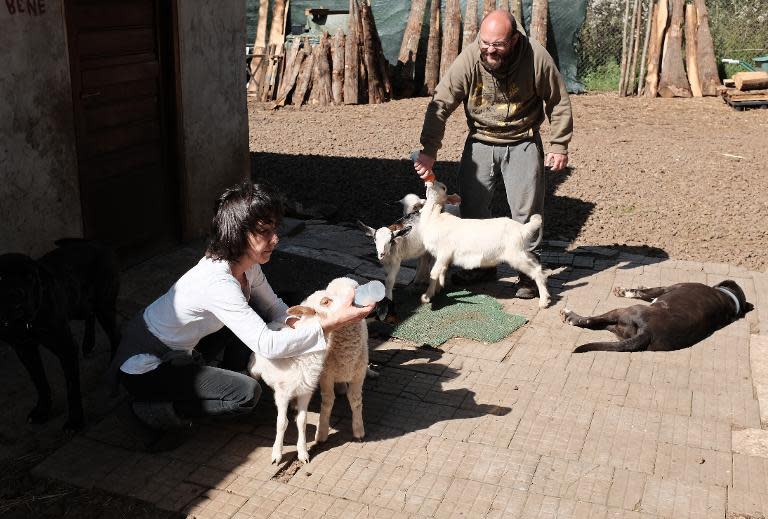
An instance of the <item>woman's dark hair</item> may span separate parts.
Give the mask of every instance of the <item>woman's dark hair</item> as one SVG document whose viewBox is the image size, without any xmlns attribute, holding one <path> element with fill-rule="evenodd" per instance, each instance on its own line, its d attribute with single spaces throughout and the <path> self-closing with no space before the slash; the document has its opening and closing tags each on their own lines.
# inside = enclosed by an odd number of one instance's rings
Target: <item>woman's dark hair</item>
<svg viewBox="0 0 768 519">
<path fill-rule="evenodd" d="M 272 186 L 246 181 L 225 190 L 215 203 L 209 242 L 206 252 L 207 256 L 220 260 L 235 261 L 242 257 L 248 247 L 248 232 L 257 232 L 260 224 L 277 226 L 282 219 L 283 211 L 283 198 Z"/>
</svg>

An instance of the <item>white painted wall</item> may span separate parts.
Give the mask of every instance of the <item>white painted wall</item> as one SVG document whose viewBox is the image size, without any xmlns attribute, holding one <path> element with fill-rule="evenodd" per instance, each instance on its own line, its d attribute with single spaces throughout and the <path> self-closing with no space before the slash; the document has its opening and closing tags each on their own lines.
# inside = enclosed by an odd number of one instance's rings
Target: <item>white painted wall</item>
<svg viewBox="0 0 768 519">
<path fill-rule="evenodd" d="M 53 240 L 66 236 L 82 236 L 82 231 L 69 65 L 61 0 L 26 0 L 22 2 L 0 2 L 0 118 L 0 252 L 22 252 L 36 256 L 54 247 Z M 29 12 L 29 7 L 37 7 L 37 13 Z"/>
</svg>

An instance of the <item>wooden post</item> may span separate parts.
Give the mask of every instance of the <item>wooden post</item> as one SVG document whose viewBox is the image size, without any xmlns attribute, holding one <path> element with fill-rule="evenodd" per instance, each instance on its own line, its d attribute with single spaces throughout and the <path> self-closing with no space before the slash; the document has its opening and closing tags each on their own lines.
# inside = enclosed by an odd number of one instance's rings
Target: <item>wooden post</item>
<svg viewBox="0 0 768 519">
<path fill-rule="evenodd" d="M 293 88 L 295 85 L 295 81 L 294 66 L 301 66 L 296 64 L 301 45 L 300 41 L 294 40 L 290 50 L 286 58 L 284 73 L 280 79 L 280 83 L 277 90 L 276 99 L 279 100 L 284 97 L 286 88 Z M 291 79 L 293 76 L 293 84 L 291 84 Z"/>
<path fill-rule="evenodd" d="M 347 35 L 345 42 L 344 84 L 344 93 L 343 98 L 345 104 L 357 104 L 359 101 L 359 92 L 358 88 L 359 80 L 359 66 L 358 42 L 359 38 L 357 17 L 359 13 L 358 12 L 356 0 L 350 0 L 349 5 L 349 13 Z"/>
<path fill-rule="evenodd" d="M 705 96 L 712 96 L 717 95 L 717 89 L 720 85 L 720 81 L 716 64 L 712 37 L 710 32 L 708 11 L 704 0 L 695 0 L 697 16 L 696 49 L 697 62 L 702 93 Z"/>
<path fill-rule="evenodd" d="M 426 0 L 412 0 L 411 7 L 398 58 L 398 62 L 403 65 L 403 75 L 408 79 L 413 80 L 415 76 L 415 64 L 420 36 L 425 12 Z"/>
<path fill-rule="evenodd" d="M 268 44 L 273 44 L 282 49 L 285 31 L 286 15 L 286 0 L 274 0 L 273 11 L 273 15 L 270 30 L 270 34 Z M 282 50 L 278 51 L 278 53 L 282 55 Z"/>
<path fill-rule="evenodd" d="M 485 18 L 490 12 L 496 9 L 496 0 L 483 0 L 482 9 L 482 19 L 481 20 Z M 446 13 L 446 17 L 447 19 L 447 15 Z"/>
<path fill-rule="evenodd" d="M 256 33 L 253 50 L 253 56 L 250 63 L 250 71 L 251 77 L 247 88 L 248 94 L 257 94 L 261 81 L 263 81 L 264 69 L 262 65 L 265 63 L 264 56 L 267 46 L 267 24 L 269 0 L 260 0 Z"/>
<path fill-rule="evenodd" d="M 648 5 L 646 11 L 646 25 L 642 55 L 640 61 L 640 71 L 638 77 L 636 94 L 639 96 L 643 91 L 645 80 L 645 74 L 649 41 L 654 17 L 656 12 L 654 0 L 648 0 Z"/>
<path fill-rule="evenodd" d="M 632 54 L 629 71 L 627 78 L 627 95 L 631 95 L 635 89 L 635 82 L 636 78 L 638 54 L 640 43 L 640 37 L 642 6 L 641 0 L 635 0 L 634 16 L 634 25 L 632 41 Z"/>
<path fill-rule="evenodd" d="M 321 106 L 330 105 L 333 99 L 331 73 L 331 69 L 329 60 L 330 56 L 330 41 L 328 33 L 324 32 L 322 35 L 319 43 L 315 49 L 314 67 L 312 85 L 312 96 L 315 102 L 313 103 Z"/>
<path fill-rule="evenodd" d="M 522 28 L 524 24 L 522 9 L 522 0 L 511 0 L 510 10 L 517 21 L 517 25 L 521 28 L 521 32 L 523 32 Z"/>
<path fill-rule="evenodd" d="M 306 54 L 300 69 L 295 91 L 292 98 L 292 105 L 299 106 L 303 104 L 310 87 L 314 65 L 314 52 L 308 42 L 304 51 Z"/>
<path fill-rule="evenodd" d="M 692 95 L 695 97 L 701 97 L 702 93 L 697 62 L 696 47 L 696 39 L 697 17 L 695 4 L 688 2 L 685 6 L 685 56 L 687 77 L 690 84 Z"/>
<path fill-rule="evenodd" d="M 345 36 L 341 28 L 339 27 L 333 37 L 332 50 L 332 86 L 333 100 L 334 104 L 339 105 L 343 104 L 344 83 L 345 63 Z"/>
<path fill-rule="evenodd" d="M 668 22 L 668 0 L 657 0 L 654 19 L 649 46 L 645 95 L 649 97 L 656 97 L 658 93 L 659 71 L 662 50 L 664 38 Z"/>
<path fill-rule="evenodd" d="M 368 80 L 368 102 L 372 104 L 378 104 L 384 101 L 384 93 L 379 68 L 377 64 L 377 57 L 378 51 L 374 42 L 375 37 L 371 20 L 372 15 L 370 10 L 370 6 L 363 0 L 360 7 L 361 19 L 362 24 L 364 49 L 363 58 Z"/>
<path fill-rule="evenodd" d="M 369 22 L 371 27 L 371 31 L 375 53 L 375 59 L 383 89 L 384 98 L 389 100 L 392 96 L 392 87 L 389 70 L 389 66 L 384 54 L 382 45 L 373 14 L 370 0 L 364 0 L 365 7 L 368 13 Z"/>
<path fill-rule="evenodd" d="M 281 84 L 280 92 L 273 108 L 278 108 L 284 106 L 295 88 L 306 57 L 306 53 L 305 49 L 309 47 L 308 39 L 305 37 L 302 44 L 298 40 L 294 40 L 294 47 L 291 51 L 291 55 L 295 54 L 291 64 L 290 70 L 286 67 L 285 79 Z"/>
<path fill-rule="evenodd" d="M 497 9 L 507 11 L 509 11 L 509 0 L 498 0 L 497 5 Z"/>
<path fill-rule="evenodd" d="M 619 95 L 623 97 L 626 95 L 626 80 L 628 64 L 629 44 L 629 36 L 630 4 L 631 0 L 625 0 L 625 10 L 623 20 L 622 45 L 622 50 L 620 72 Z"/>
<path fill-rule="evenodd" d="M 466 5 L 463 34 L 463 43 L 462 48 L 466 48 L 466 46 L 476 39 L 478 28 L 477 14 L 478 0 L 467 0 Z"/>
<path fill-rule="evenodd" d="M 367 69 L 365 65 L 365 47 L 361 3 L 363 0 L 358 0 L 356 8 L 357 12 L 356 20 L 357 22 L 358 46 L 358 83 L 359 101 L 363 103 L 367 102 L 369 96 L 368 93 L 368 84 Z"/>
<path fill-rule="evenodd" d="M 455 60 L 457 56 L 461 37 L 461 17 L 459 0 L 446 0 L 444 28 L 442 44 L 440 68 L 440 78 L 444 77 L 449 67 Z"/>
<path fill-rule="evenodd" d="M 547 0 L 533 0 L 532 7 L 530 30 L 530 37 L 539 42 L 542 46 L 546 47 L 547 39 L 547 30 L 548 4 Z"/>
<path fill-rule="evenodd" d="M 682 30 L 685 0 L 672 0 L 672 9 L 669 29 L 667 32 L 663 48 L 661 75 L 659 83 L 659 94 L 663 97 L 691 97 L 690 87 L 686 75 L 683 62 L 682 45 Z"/>
<path fill-rule="evenodd" d="M 441 0 L 431 0 L 430 21 L 430 27 L 425 68 L 425 93 L 431 96 L 434 92 L 439 80 L 440 66 L 440 53 L 441 39 L 440 16 Z"/>
</svg>

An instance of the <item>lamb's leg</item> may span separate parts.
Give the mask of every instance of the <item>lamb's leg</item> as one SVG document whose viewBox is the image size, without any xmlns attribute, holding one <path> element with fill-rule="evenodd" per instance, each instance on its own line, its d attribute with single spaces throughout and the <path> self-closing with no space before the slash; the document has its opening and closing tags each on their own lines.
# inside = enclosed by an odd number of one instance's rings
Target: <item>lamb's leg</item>
<svg viewBox="0 0 768 519">
<path fill-rule="evenodd" d="M 546 281 L 546 277 L 541 266 L 536 259 L 534 255 L 528 252 L 521 252 L 506 260 L 511 266 L 534 280 L 537 286 L 539 293 L 539 308 L 546 308 L 550 302 L 550 295 L 547 288 Z"/>
<path fill-rule="evenodd" d="M 421 297 L 421 303 L 429 303 L 436 293 L 440 291 L 445 278 L 445 273 L 447 269 L 449 260 L 447 262 L 445 258 L 435 258 L 435 263 L 430 272 L 430 283 L 426 292 Z"/>
<path fill-rule="evenodd" d="M 328 436 L 330 417 L 335 398 L 334 383 L 332 377 L 324 373 L 321 377 L 320 381 L 321 399 L 321 407 L 318 426 L 316 433 L 315 442 L 320 443 L 326 441 Z"/>
<path fill-rule="evenodd" d="M 282 449 L 284 441 L 284 435 L 287 428 L 288 422 L 287 414 L 290 397 L 287 395 L 275 392 L 275 401 L 278 413 L 276 423 L 276 436 L 272 452 L 272 463 L 279 463 L 282 457 Z"/>
<path fill-rule="evenodd" d="M 354 438 L 361 440 L 365 434 L 362 410 L 363 406 L 362 395 L 362 391 L 365 375 L 365 370 L 363 373 L 350 383 L 347 392 L 347 396 L 352 413 L 352 429 Z"/>
<path fill-rule="evenodd" d="M 298 432 L 297 449 L 298 455 L 298 459 L 304 463 L 308 463 L 310 459 L 307 448 L 306 437 L 306 425 L 307 409 L 312 395 L 311 394 L 301 395 L 297 397 L 297 414 L 296 421 Z"/>
</svg>

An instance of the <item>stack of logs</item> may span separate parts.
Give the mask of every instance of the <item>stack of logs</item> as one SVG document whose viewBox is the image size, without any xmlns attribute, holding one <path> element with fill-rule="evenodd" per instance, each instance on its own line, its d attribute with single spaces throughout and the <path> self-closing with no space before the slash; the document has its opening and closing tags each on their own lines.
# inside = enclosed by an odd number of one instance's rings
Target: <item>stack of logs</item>
<svg viewBox="0 0 768 519">
<path fill-rule="evenodd" d="M 263 75 L 254 73 L 248 90 L 264 102 L 274 101 L 275 108 L 290 104 L 298 106 L 304 104 L 318 105 L 339 104 L 380 103 L 391 99 L 392 89 L 389 73 L 389 66 L 384 56 L 381 43 L 371 9 L 370 0 L 349 0 L 349 23 L 346 36 L 340 27 L 332 38 L 325 31 L 316 45 L 311 45 L 308 36 L 293 40 L 293 44 L 285 51 L 284 46 L 284 34 L 270 44 L 267 69 Z M 273 13 L 272 34 L 276 23 L 285 30 L 284 10 L 279 10 L 286 0 L 276 0 Z M 262 21 L 266 19 L 266 6 L 269 0 L 262 0 L 256 39 L 258 45 Z M 251 70 L 255 70 L 252 60 Z"/>
<path fill-rule="evenodd" d="M 429 21 L 429 33 L 423 86 L 415 84 L 416 80 L 415 64 L 418 60 L 419 43 L 427 0 L 413 0 L 398 57 L 397 74 L 399 95 L 406 97 L 420 93 L 429 95 L 433 94 L 439 79 L 443 77 L 462 49 L 476 38 L 478 30 L 478 0 L 467 0 L 464 15 L 463 31 L 460 5 L 458 0 L 445 0 L 445 18 L 441 21 L 441 0 L 432 0 Z M 547 0 L 533 0 L 532 10 L 531 36 L 546 46 L 547 20 Z M 522 0 L 482 0 L 482 18 L 495 9 L 510 10 L 520 24 L 522 18 Z"/>
<path fill-rule="evenodd" d="M 648 0 L 646 8 L 646 23 L 642 56 L 638 62 L 643 5 L 641 0 L 626 0 L 624 19 L 624 34 L 619 92 L 620 96 L 644 94 L 649 97 L 688 97 L 715 96 L 720 83 L 705 0 L 695 0 L 691 3 L 681 0 Z M 640 73 L 636 74 L 639 63 Z"/>
</svg>

